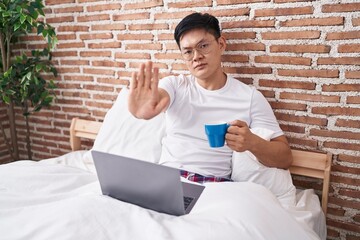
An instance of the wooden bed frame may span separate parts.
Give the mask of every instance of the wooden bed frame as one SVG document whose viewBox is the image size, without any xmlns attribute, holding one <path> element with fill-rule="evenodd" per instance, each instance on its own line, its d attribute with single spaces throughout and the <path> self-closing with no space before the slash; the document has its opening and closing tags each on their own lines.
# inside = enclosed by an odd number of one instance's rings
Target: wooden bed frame
<svg viewBox="0 0 360 240">
<path fill-rule="evenodd" d="M 332 154 L 318 153 L 306 151 L 296 150 L 292 150 L 293 157 L 293 161 L 292 165 L 290 169 L 291 174 L 296 175 L 310 177 L 324 180 L 323 181 L 322 194 L 322 198 L 321 202 L 323 211 L 326 216 L 328 199 L 328 194 L 330 182 L 330 172 L 331 166 Z M 73 118 L 70 128 L 70 140 L 71 148 L 73 151 L 81 149 L 81 138 L 90 139 L 95 139 L 99 131 L 102 124 L 101 122 L 86 120 L 77 118 Z"/>
</svg>

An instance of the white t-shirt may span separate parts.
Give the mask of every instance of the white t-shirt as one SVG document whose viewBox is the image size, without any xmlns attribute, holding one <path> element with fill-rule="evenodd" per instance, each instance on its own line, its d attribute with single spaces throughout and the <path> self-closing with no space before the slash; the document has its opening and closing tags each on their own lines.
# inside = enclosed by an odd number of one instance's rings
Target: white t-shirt
<svg viewBox="0 0 360 240">
<path fill-rule="evenodd" d="M 189 75 L 187 76 L 182 75 L 166 77 L 160 81 L 159 87 L 167 91 L 170 97 L 170 103 L 166 113 L 166 135 L 163 139 L 162 155 L 159 163 L 173 167 L 178 168 L 208 176 L 229 177 L 231 173 L 231 168 L 232 150 L 226 146 L 218 148 L 211 148 L 208 143 L 204 128 L 204 124 L 208 122 L 221 121 L 229 122 L 238 119 L 246 122 L 250 128 L 259 127 L 268 129 L 276 132 L 272 137 L 277 137 L 283 134 L 269 104 L 263 95 L 253 87 L 242 83 L 232 77 L 228 76 L 225 86 L 217 90 L 207 90 L 199 85 L 193 76 Z"/>
</svg>

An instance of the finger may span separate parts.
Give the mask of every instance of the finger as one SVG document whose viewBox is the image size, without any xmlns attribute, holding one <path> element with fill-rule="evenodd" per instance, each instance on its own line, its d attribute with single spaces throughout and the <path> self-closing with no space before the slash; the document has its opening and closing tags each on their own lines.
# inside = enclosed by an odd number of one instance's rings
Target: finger
<svg viewBox="0 0 360 240">
<path fill-rule="evenodd" d="M 137 75 L 137 87 L 143 87 L 144 85 L 144 73 L 145 65 L 146 64 L 142 63 L 139 68 L 139 71 Z"/>
<path fill-rule="evenodd" d="M 151 83 L 151 87 L 153 95 L 154 94 L 157 92 L 158 88 L 158 83 L 159 79 L 158 76 L 159 70 L 156 66 L 153 70 L 153 77 Z"/>
<path fill-rule="evenodd" d="M 137 85 L 137 74 L 138 73 L 134 72 L 133 71 L 132 76 L 130 83 L 130 89 L 136 89 Z"/>
<path fill-rule="evenodd" d="M 233 120 L 235 121 L 231 121 L 229 124 L 232 126 L 244 127 L 248 127 L 247 123 L 245 121 L 237 120 Z"/>
<path fill-rule="evenodd" d="M 146 63 L 145 68 L 145 74 L 144 83 L 144 87 L 148 89 L 149 88 L 150 88 L 152 76 L 152 62 L 150 61 Z"/>
</svg>

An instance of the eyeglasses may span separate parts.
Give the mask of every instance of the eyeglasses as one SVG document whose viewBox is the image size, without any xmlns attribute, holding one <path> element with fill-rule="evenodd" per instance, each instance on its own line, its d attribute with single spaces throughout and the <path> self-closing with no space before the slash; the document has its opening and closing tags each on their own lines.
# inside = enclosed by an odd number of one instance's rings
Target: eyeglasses
<svg viewBox="0 0 360 240">
<path fill-rule="evenodd" d="M 195 50 L 199 53 L 203 55 L 203 54 L 207 54 L 211 52 L 211 42 L 215 41 L 215 39 L 213 40 L 204 42 L 200 42 L 195 48 L 186 48 L 182 50 L 181 49 L 181 54 L 184 60 L 189 61 L 190 61 L 194 58 Z"/>
</svg>

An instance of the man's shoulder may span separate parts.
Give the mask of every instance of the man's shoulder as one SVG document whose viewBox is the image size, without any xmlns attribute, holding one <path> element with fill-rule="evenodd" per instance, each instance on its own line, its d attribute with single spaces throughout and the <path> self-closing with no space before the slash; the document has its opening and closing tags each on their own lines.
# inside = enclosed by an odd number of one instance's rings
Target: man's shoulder
<svg viewBox="0 0 360 240">
<path fill-rule="evenodd" d="M 194 78 L 190 75 L 185 75 L 182 74 L 178 75 L 170 75 L 163 78 L 162 78 L 160 82 L 164 82 L 169 81 L 167 82 L 172 82 L 173 84 L 180 85 L 184 83 L 188 83 L 192 81 L 193 79 Z"/>
<path fill-rule="evenodd" d="M 233 77 L 228 75 L 228 79 L 230 82 L 231 88 L 235 90 L 236 88 L 236 91 L 241 90 L 243 92 L 245 91 L 250 93 L 256 91 L 256 88 L 254 86 L 246 84 L 237 79 Z"/>
</svg>

